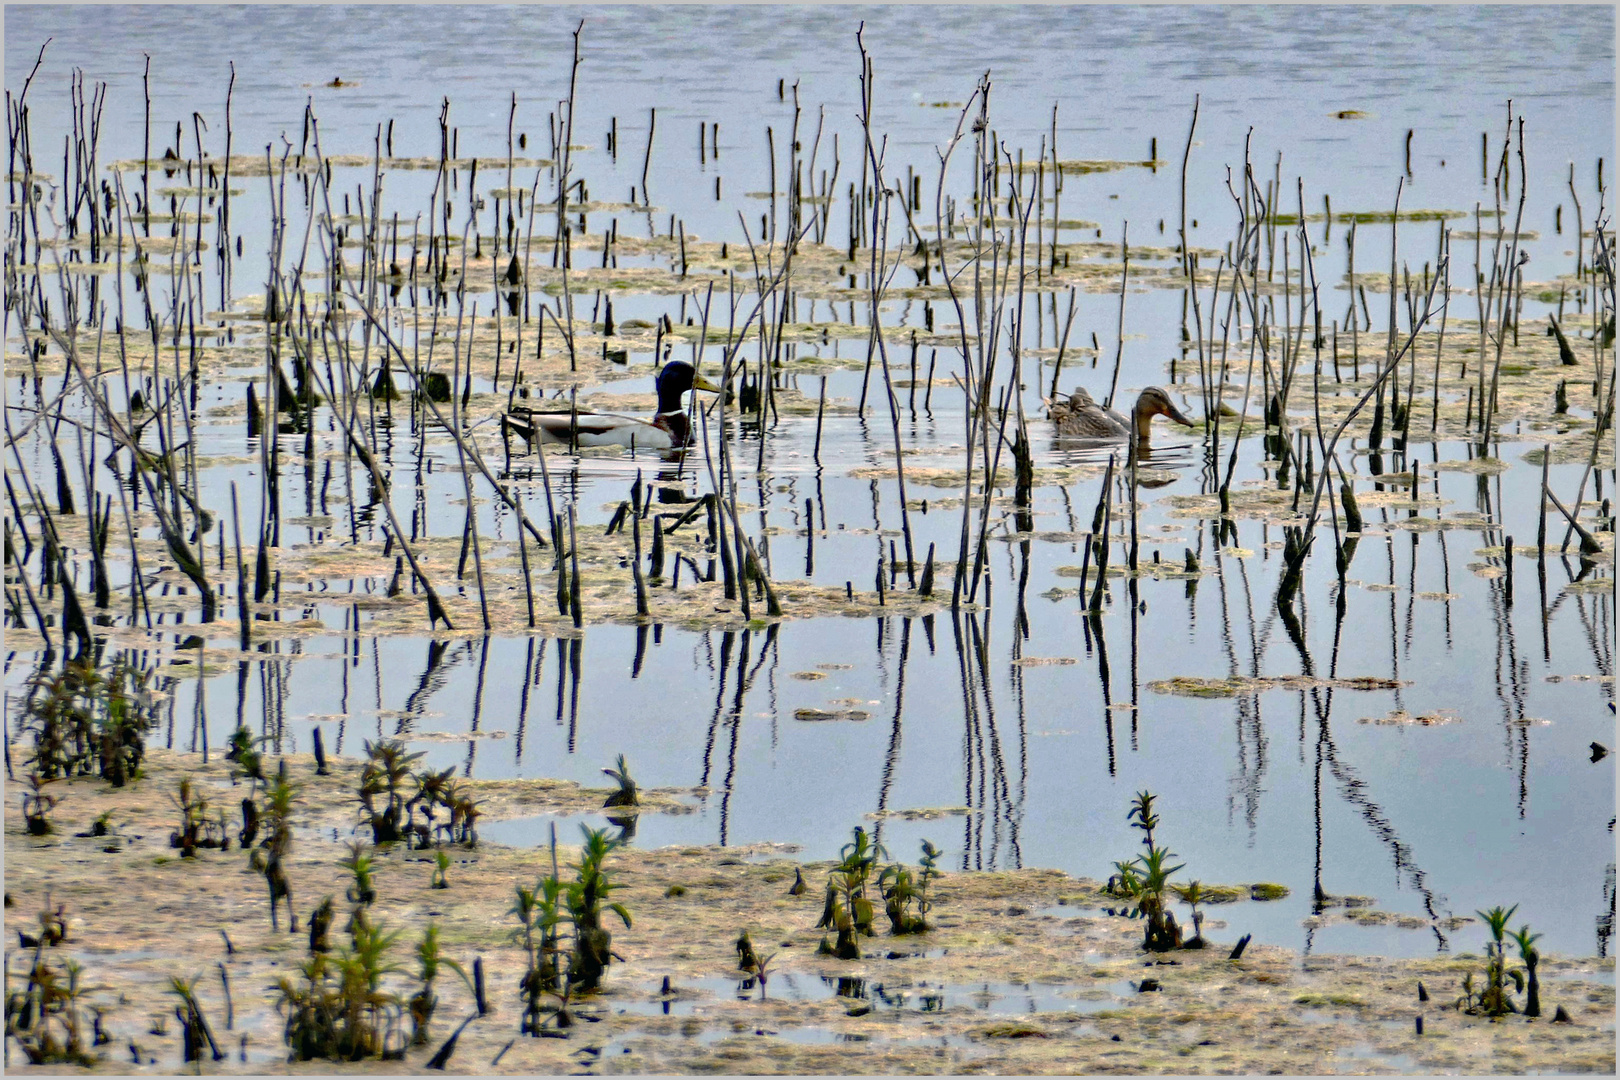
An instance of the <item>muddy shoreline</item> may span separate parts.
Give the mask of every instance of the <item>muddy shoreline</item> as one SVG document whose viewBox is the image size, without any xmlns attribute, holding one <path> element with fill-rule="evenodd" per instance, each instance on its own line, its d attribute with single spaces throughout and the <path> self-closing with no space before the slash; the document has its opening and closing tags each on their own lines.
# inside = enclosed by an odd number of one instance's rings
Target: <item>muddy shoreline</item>
<svg viewBox="0 0 1620 1080">
<path fill-rule="evenodd" d="M 402 967 L 383 987 L 411 994 L 414 944 L 429 921 L 438 924 L 445 956 L 484 963 L 492 1013 L 467 1025 L 447 1068 L 460 1073 L 1185 1073 L 1612 1072 L 1615 1066 L 1613 961 L 1548 955 L 1540 965 L 1544 1019 L 1492 1021 L 1454 1009 L 1466 972 L 1483 978 L 1484 958 L 1468 952 L 1415 960 L 1311 955 L 1254 941 L 1235 962 L 1221 906 L 1206 907 L 1210 949 L 1150 956 L 1140 951 L 1141 922 L 1105 913 L 1113 903 L 1096 882 L 1055 871 L 951 872 L 935 883 L 931 933 L 861 938 L 862 961 L 816 955 L 826 860 L 799 862 L 790 846 L 622 848 L 608 858 L 634 926 L 613 926 L 615 962 L 564 1038 L 517 1038 L 523 953 L 513 941 L 512 891 L 549 870 L 549 852 L 483 842 L 473 850 L 450 848 L 449 889 L 430 889 L 431 852 L 379 849 L 374 922 L 403 932 L 392 956 Z M 472 995 L 454 977 L 442 977 L 430 1044 L 392 1062 L 288 1064 L 271 987 L 307 955 L 307 913 L 328 893 L 343 912 L 347 873 L 337 865 L 358 819 L 358 760 L 340 759 L 320 778 L 307 755 L 286 757 L 290 777 L 302 786 L 289 877 L 301 933 L 271 932 L 265 883 L 235 846 L 184 860 L 167 842 L 176 816 L 169 797 L 181 775 L 191 775 L 236 830 L 246 781 L 233 785 L 227 760 L 152 750 L 142 779 L 121 790 L 91 778 L 60 783 L 52 835 L 28 837 L 16 800 L 6 803 L 7 930 L 34 932 L 45 901 L 66 906 L 69 934 L 46 958 L 79 960 L 108 1033 L 97 1073 L 183 1071 L 168 976 L 191 977 L 227 1057 L 204 1071 L 416 1073 L 472 1007 Z M 598 810 L 606 792 L 545 780 L 470 780 L 485 821 Z M 761 954 L 775 952 L 764 992 L 737 969 L 735 939 L 745 928 Z M 689 791 L 644 791 L 642 814 L 685 811 Z M 76 836 L 109 809 L 112 838 Z M 232 986 L 233 1027 L 227 1031 L 220 965 Z M 559 835 L 565 877 L 579 837 Z M 32 954 L 11 946 L 7 970 L 20 971 Z M 76 1071 L 67 1066 L 32 1070 L 11 1046 L 13 1068 L 45 1072 Z M 787 892 L 801 866 L 809 889 L 797 897 Z M 154 1017 L 170 1013 L 164 1034 L 153 1034 Z M 1573 1023 L 1548 1021 L 1561 1005 Z"/>
</svg>

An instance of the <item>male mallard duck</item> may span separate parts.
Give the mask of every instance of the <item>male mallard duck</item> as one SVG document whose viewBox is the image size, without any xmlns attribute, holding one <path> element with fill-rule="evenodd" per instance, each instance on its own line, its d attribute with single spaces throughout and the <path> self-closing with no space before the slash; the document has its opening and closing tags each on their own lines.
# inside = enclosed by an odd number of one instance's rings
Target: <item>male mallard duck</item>
<svg viewBox="0 0 1620 1080">
<path fill-rule="evenodd" d="M 1134 433 L 1139 444 L 1149 442 L 1152 418 L 1159 414 L 1185 426 L 1195 426 L 1174 405 L 1165 391 L 1157 387 L 1148 387 L 1138 396 L 1130 422 L 1116 411 L 1102 409 L 1082 386 L 1065 400 L 1059 398 L 1049 402 L 1049 416 L 1061 436 L 1099 439 L 1124 438 Z"/>
<path fill-rule="evenodd" d="M 673 359 L 664 366 L 656 381 L 658 408 L 651 421 L 621 415 L 587 412 L 536 412 L 525 409 L 502 414 L 503 432 L 518 435 L 531 445 L 540 442 L 576 443 L 581 446 L 623 445 L 635 448 L 660 449 L 686 446 L 690 441 L 689 423 L 680 399 L 690 389 L 718 392 L 720 388 L 697 374 L 690 363 Z"/>
</svg>

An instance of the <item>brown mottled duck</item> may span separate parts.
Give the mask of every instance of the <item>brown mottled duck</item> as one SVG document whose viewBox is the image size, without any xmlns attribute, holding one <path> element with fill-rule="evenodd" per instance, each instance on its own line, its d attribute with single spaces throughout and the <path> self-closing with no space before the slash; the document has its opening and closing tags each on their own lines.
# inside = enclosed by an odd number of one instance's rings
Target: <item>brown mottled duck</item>
<svg viewBox="0 0 1620 1080">
<path fill-rule="evenodd" d="M 1082 386 L 1066 399 L 1059 397 L 1049 402 L 1049 415 L 1060 436 L 1095 439 L 1117 439 L 1134 435 L 1138 443 L 1146 444 L 1150 438 L 1152 417 L 1162 415 L 1186 427 L 1196 426 L 1176 408 L 1165 391 L 1157 387 L 1146 387 L 1138 397 L 1129 420 L 1116 411 L 1103 409 Z"/>
</svg>

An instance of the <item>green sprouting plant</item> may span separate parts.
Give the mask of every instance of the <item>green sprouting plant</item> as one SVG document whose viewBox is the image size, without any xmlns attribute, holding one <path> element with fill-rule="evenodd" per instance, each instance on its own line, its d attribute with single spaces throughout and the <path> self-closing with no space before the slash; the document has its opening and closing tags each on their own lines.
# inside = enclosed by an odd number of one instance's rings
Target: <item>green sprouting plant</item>
<svg viewBox="0 0 1620 1080">
<path fill-rule="evenodd" d="M 238 776 L 244 776 L 257 781 L 264 781 L 262 756 L 257 748 L 258 742 L 247 727 L 241 726 L 234 730 L 230 738 L 226 755 L 227 760 L 235 761 L 237 767 L 233 771 L 233 781 Z"/>
<path fill-rule="evenodd" d="M 937 869 L 937 862 L 943 851 L 937 848 L 925 838 L 921 841 L 921 854 L 919 862 L 924 871 L 924 887 L 927 881 L 944 876 L 942 872 Z"/>
<path fill-rule="evenodd" d="M 1511 973 L 1507 970 L 1505 953 L 1508 923 L 1519 905 L 1510 908 L 1494 907 L 1489 910 L 1475 912 L 1484 920 L 1491 935 L 1491 940 L 1486 943 L 1486 978 L 1484 988 L 1474 993 L 1471 972 L 1464 978 L 1464 996 L 1456 1003 L 1461 1010 L 1471 1013 L 1480 1013 L 1495 1018 L 1517 1011 L 1505 986 L 1509 977 L 1523 990 L 1524 973 L 1516 968 Z"/>
<path fill-rule="evenodd" d="M 425 1045 L 428 1040 L 428 1026 L 439 1002 L 432 988 L 441 964 L 456 972 L 471 991 L 472 983 L 463 967 L 452 959 L 441 957 L 439 947 L 439 927 L 429 923 L 417 948 L 419 989 L 406 1004 L 412 1021 L 412 1045 Z"/>
<path fill-rule="evenodd" d="M 288 910 L 289 932 L 296 932 L 296 918 L 288 880 L 283 866 L 292 846 L 291 813 L 298 794 L 298 787 L 279 777 L 264 790 L 264 806 L 256 818 L 264 823 L 265 837 L 250 855 L 250 866 L 265 877 L 270 897 L 270 914 L 273 929 L 277 929 L 276 908 L 284 899 Z"/>
<path fill-rule="evenodd" d="M 313 955 L 330 951 L 329 934 L 334 915 L 333 898 L 328 894 L 312 912 L 309 919 L 309 952 Z"/>
<path fill-rule="evenodd" d="M 1104 890 L 1111 895 L 1125 899 L 1135 899 L 1139 892 L 1141 883 L 1138 874 L 1139 862 L 1135 857 L 1126 861 L 1117 861 L 1113 863 L 1116 873 L 1110 876 Z"/>
<path fill-rule="evenodd" d="M 206 798 L 194 789 L 192 778 L 187 775 L 178 782 L 176 795 L 171 795 L 170 800 L 181 813 L 179 828 L 170 836 L 170 846 L 181 850 L 182 857 L 190 858 L 195 856 L 197 847 L 201 846 L 208 823 L 206 817 L 208 804 Z"/>
<path fill-rule="evenodd" d="M 226 1056 L 219 1048 L 195 995 L 195 987 L 198 977 L 185 980 L 177 976 L 170 976 L 170 987 L 168 992 L 179 998 L 181 1003 L 175 1010 L 176 1019 L 181 1023 L 183 1060 L 188 1063 L 201 1060 L 203 1042 L 208 1043 L 214 1061 L 222 1060 Z"/>
<path fill-rule="evenodd" d="M 880 860 L 888 858 L 888 852 L 882 845 L 874 843 L 862 827 L 855 826 L 852 841 L 841 849 L 839 862 L 829 874 L 826 901 L 822 915 L 815 927 L 837 929 L 838 941 L 833 952 L 841 958 L 860 959 L 860 952 L 856 933 L 873 934 L 874 906 L 866 894 L 874 868 Z"/>
<path fill-rule="evenodd" d="M 94 837 L 104 837 L 110 835 L 112 830 L 111 820 L 116 810 L 110 808 L 100 813 L 93 821 L 87 835 Z"/>
<path fill-rule="evenodd" d="M 639 805 L 638 787 L 629 772 L 625 755 L 621 753 L 617 756 L 615 769 L 603 768 L 602 772 L 612 778 L 619 785 L 619 789 L 611 794 L 603 804 L 604 808 L 617 807 L 634 807 Z"/>
<path fill-rule="evenodd" d="M 51 833 L 52 825 L 50 815 L 59 801 L 56 796 L 43 790 L 46 785 L 55 782 L 55 778 L 44 778 L 36 771 L 31 771 L 26 778 L 27 787 L 22 796 L 22 811 L 28 833 L 35 836 L 43 836 Z"/>
<path fill-rule="evenodd" d="M 519 987 L 524 1001 L 524 1010 L 520 1028 L 521 1034 L 538 1036 L 543 1020 L 541 1002 L 546 993 L 560 994 L 560 949 L 558 929 L 564 917 L 561 901 L 564 886 L 553 874 L 541 880 L 534 889 L 516 886 L 517 901 L 510 913 L 517 916 L 521 925 L 513 936 L 523 944 L 528 963 Z"/>
<path fill-rule="evenodd" d="M 381 739 L 375 742 L 367 741 L 364 746 L 369 760 L 362 770 L 359 796 L 366 818 L 373 831 L 373 842 L 379 844 L 404 839 L 408 815 L 406 787 L 411 778 L 411 766 L 424 756 L 424 752 L 408 753 L 402 740 Z M 385 797 L 380 810 L 377 805 L 378 796 Z"/>
<path fill-rule="evenodd" d="M 1474 972 L 1464 972 L 1462 988 L 1464 994 L 1455 1002 L 1455 1008 L 1470 1014 L 1475 1014 L 1479 1011 L 1478 998 L 1474 990 Z"/>
<path fill-rule="evenodd" d="M 434 858 L 435 867 L 430 882 L 430 889 L 448 889 L 448 883 L 446 873 L 451 861 L 448 855 L 442 851 L 434 851 Z"/>
<path fill-rule="evenodd" d="M 931 879 L 942 876 L 937 867 L 937 859 L 941 852 L 925 839 L 922 843 L 921 869 L 915 875 L 901 863 L 895 863 L 884 870 L 877 881 L 885 903 L 885 912 L 890 919 L 892 931 L 895 935 L 926 932 L 931 928 L 926 921 L 926 916 L 933 906 L 928 896 L 928 884 Z"/>
<path fill-rule="evenodd" d="M 405 804 L 407 836 L 414 835 L 418 837 L 417 846 L 423 848 L 430 846 L 437 828 L 435 822 L 437 809 L 441 807 L 451 808 L 455 766 L 450 766 L 440 771 L 424 770 L 415 774 L 416 792 Z M 420 806 L 425 822 L 420 826 L 415 823 L 415 811 Z"/>
<path fill-rule="evenodd" d="M 59 972 L 36 953 L 25 989 L 7 992 L 5 1035 L 16 1041 L 31 1063 L 37 1065 L 53 1064 L 94 1065 L 96 1058 L 85 1048 L 82 1022 L 79 1011 L 81 998 L 94 988 L 81 986 L 82 967 L 73 960 L 66 961 Z"/>
<path fill-rule="evenodd" d="M 110 677 L 102 684 L 97 721 L 98 753 L 100 775 L 115 787 L 121 787 L 137 776 L 144 756 L 146 735 L 156 720 L 145 688 L 151 672 L 139 672 L 121 655 L 115 660 Z"/>
<path fill-rule="evenodd" d="M 30 680 L 24 724 L 33 735 L 35 746 L 32 764 L 46 780 L 90 773 L 97 746 L 95 731 L 96 700 L 102 681 L 90 661 L 68 661 L 56 676 L 42 670 Z"/>
<path fill-rule="evenodd" d="M 608 836 L 607 830 L 595 830 L 582 825 L 584 837 L 576 879 L 567 888 L 565 902 L 574 930 L 573 950 L 568 967 L 569 986 L 587 992 L 598 989 L 601 976 L 611 961 L 611 935 L 602 924 L 602 913 L 608 911 L 618 915 L 628 929 L 632 924 L 631 915 L 622 903 L 610 901 L 607 897 L 620 886 L 613 883 L 604 865 L 605 858 L 619 844 Z"/>
<path fill-rule="evenodd" d="M 1539 953 L 1534 947 L 1534 942 L 1540 938 L 1542 934 L 1531 934 L 1529 926 L 1525 924 L 1511 936 L 1519 949 L 1520 956 L 1525 966 L 1527 983 L 1525 1007 L 1523 1011 L 1526 1017 L 1539 1017 L 1541 1013 L 1537 969 L 1539 962 Z"/>
<path fill-rule="evenodd" d="M 267 785 L 264 795 L 264 805 L 258 814 L 266 835 L 263 845 L 277 849 L 282 854 L 289 852 L 292 838 L 291 827 L 292 808 L 299 795 L 300 787 L 279 776 L 274 782 Z"/>
<path fill-rule="evenodd" d="M 376 901 L 376 892 L 372 876 L 375 868 L 373 858 L 366 850 L 366 846 L 363 841 L 348 842 L 349 857 L 340 864 L 352 874 L 353 882 L 347 889 L 346 896 L 351 903 L 362 907 Z"/>
<path fill-rule="evenodd" d="M 1181 932 L 1165 900 L 1170 875 L 1183 868 L 1184 863 L 1168 868 L 1165 863 L 1175 856 L 1166 848 L 1150 847 L 1147 853 L 1140 857 L 1140 884 L 1136 898 L 1138 906 L 1147 919 L 1144 946 L 1148 951 L 1164 952 L 1176 948 L 1181 944 Z"/>
<path fill-rule="evenodd" d="M 912 873 L 904 864 L 896 863 L 883 870 L 878 879 L 879 890 L 885 901 L 885 912 L 890 920 L 893 934 L 898 935 L 923 932 L 930 929 L 920 911 L 914 914 L 912 910 L 921 898 L 921 891 Z"/>
<path fill-rule="evenodd" d="M 336 955 L 319 952 L 299 966 L 300 982 L 284 976 L 276 983 L 280 994 L 276 1009 L 285 1016 L 284 1037 L 292 1060 L 325 1060 L 356 1061 L 370 1057 L 399 1058 L 405 1051 L 405 1037 L 399 1032 L 402 1010 L 398 995 L 381 989 L 382 977 L 398 970 L 398 965 L 388 962 L 387 955 L 397 941 L 398 933 L 386 934 L 366 918 L 362 907 L 350 925 L 351 944 Z"/>
<path fill-rule="evenodd" d="M 1144 833 L 1143 844 L 1151 849 L 1153 845 L 1153 831 L 1159 823 L 1159 818 L 1153 811 L 1153 804 L 1157 797 L 1145 790 L 1137 793 L 1126 819 L 1131 822 L 1131 827 L 1141 829 Z"/>
<path fill-rule="evenodd" d="M 148 673 L 138 672 L 126 657 L 119 656 L 106 676 L 98 672 L 91 660 L 70 661 L 54 676 L 41 672 L 30 681 L 24 726 L 34 737 L 33 764 L 47 780 L 97 772 L 115 786 L 123 786 L 137 775 L 145 751 L 145 736 L 155 722 L 154 709 L 146 689 Z"/>
<path fill-rule="evenodd" d="M 1203 915 L 1198 909 L 1199 904 L 1205 901 L 1208 895 L 1199 881 L 1193 880 L 1184 886 L 1172 886 L 1178 897 L 1191 907 L 1191 916 L 1194 927 L 1194 936 L 1183 944 L 1183 948 L 1198 949 L 1206 947 L 1206 943 L 1202 936 L 1201 930 Z"/>
<path fill-rule="evenodd" d="M 1153 831 L 1160 821 L 1152 806 L 1157 798 L 1148 791 L 1138 792 L 1127 815 L 1130 825 L 1143 831 L 1147 852 L 1129 860 L 1113 863 L 1116 873 L 1110 877 L 1105 889 L 1109 894 L 1134 902 L 1132 917 L 1141 916 L 1146 919 L 1144 948 L 1150 951 L 1167 951 L 1182 946 L 1182 933 L 1167 902 L 1166 891 L 1172 888 L 1169 878 L 1185 865 L 1166 866 L 1174 856 L 1172 852 L 1153 843 Z M 1175 890 L 1184 898 L 1195 895 L 1200 903 L 1204 897 L 1203 889 L 1195 882 L 1185 890 Z M 1196 902 L 1188 901 L 1194 903 L 1195 929 L 1202 926 L 1196 909 Z M 1194 939 L 1202 943 L 1201 933 Z"/>
<path fill-rule="evenodd" d="M 571 1024 L 567 1006 L 574 993 L 597 991 L 601 978 L 613 958 L 610 932 L 602 925 L 605 912 L 618 915 L 628 929 L 633 922 L 626 906 L 609 898 L 617 888 L 604 864 L 606 857 L 619 845 L 606 831 L 582 827 L 584 838 L 574 881 L 564 884 L 555 872 L 540 880 L 534 888 L 516 886 L 516 903 L 510 911 L 521 923 L 512 936 L 523 945 L 528 962 L 519 986 L 525 1003 L 520 1031 L 528 1035 L 539 1035 L 546 1011 L 542 1000 L 548 992 L 560 1000 L 551 1010 L 560 1028 Z M 572 929 L 566 969 L 562 968 L 561 928 L 565 923 Z"/>
<path fill-rule="evenodd" d="M 447 832 L 450 841 L 470 850 L 477 845 L 476 821 L 482 815 L 468 786 L 455 780 L 448 791 L 446 804 L 450 812 L 448 825 L 439 827 Z"/>
</svg>

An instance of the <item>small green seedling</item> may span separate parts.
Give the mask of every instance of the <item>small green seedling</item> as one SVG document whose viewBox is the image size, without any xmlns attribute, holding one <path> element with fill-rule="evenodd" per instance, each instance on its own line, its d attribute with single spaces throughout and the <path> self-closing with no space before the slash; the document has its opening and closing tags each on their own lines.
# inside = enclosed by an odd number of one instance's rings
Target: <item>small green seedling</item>
<svg viewBox="0 0 1620 1080">
<path fill-rule="evenodd" d="M 891 922 L 892 932 L 897 935 L 927 932 L 931 928 L 925 918 L 932 905 L 928 897 L 928 884 L 931 879 L 942 876 L 937 867 L 937 859 L 941 852 L 925 839 L 922 844 L 921 870 L 915 874 L 902 864 L 896 863 L 885 869 L 879 878 L 878 884 L 885 903 L 885 911 Z"/>
<path fill-rule="evenodd" d="M 189 858 L 195 857 L 196 849 L 202 844 L 204 831 L 207 824 L 205 816 L 208 804 L 205 798 L 194 790 L 192 777 L 182 777 L 177 786 L 177 794 L 170 796 L 170 800 L 181 813 L 180 825 L 170 836 L 170 846 L 181 850 L 182 857 Z"/>
<path fill-rule="evenodd" d="M 620 886 L 612 882 L 604 864 L 606 857 L 619 843 L 609 838 L 606 830 L 594 830 L 582 825 L 584 838 L 575 881 L 568 886 L 566 903 L 574 928 L 574 947 L 568 969 L 569 986 L 590 993 L 598 988 L 602 974 L 611 962 L 611 936 L 602 923 L 602 913 L 607 912 L 618 914 L 627 929 L 632 925 L 631 915 L 622 903 L 609 901 L 608 896 Z"/>
<path fill-rule="evenodd" d="M 42 778 L 38 771 L 31 771 L 25 780 L 28 786 L 22 797 L 22 809 L 28 833 L 35 836 L 48 835 L 52 829 L 51 814 L 59 801 L 58 797 L 44 791 L 46 785 L 55 782 L 55 778 Z"/>
<path fill-rule="evenodd" d="M 442 851 L 434 851 L 434 858 L 435 866 L 432 876 L 430 887 L 434 889 L 448 889 L 446 873 L 451 861 L 448 855 Z"/>
<path fill-rule="evenodd" d="M 428 1040 L 428 1026 L 439 1002 L 432 988 L 441 964 L 456 972 L 471 991 L 472 983 L 464 968 L 454 960 L 439 956 L 439 927 L 430 923 L 417 947 L 419 990 L 406 1002 L 412 1021 L 412 1045 L 425 1045 Z"/>
<path fill-rule="evenodd" d="M 255 744 L 263 740 L 255 740 L 250 730 L 244 726 L 233 730 L 225 757 L 237 764 L 232 773 L 233 781 L 239 777 L 246 777 L 258 782 L 264 781 L 262 757 Z"/>
<path fill-rule="evenodd" d="M 431 845 L 434 832 L 444 827 L 435 825 L 436 808 L 451 806 L 455 767 L 451 766 L 440 771 L 428 770 L 417 773 L 415 779 L 417 787 L 416 792 L 405 804 L 407 840 L 413 834 L 417 839 L 416 846 L 423 849 Z M 421 807 L 425 822 L 419 825 L 414 821 L 416 807 Z"/>
<path fill-rule="evenodd" d="M 376 901 L 376 892 L 373 881 L 374 862 L 363 841 L 348 842 L 349 857 L 340 864 L 350 871 L 353 877 L 353 882 L 346 891 L 347 898 L 351 903 L 362 907 Z"/>
<path fill-rule="evenodd" d="M 170 992 L 180 999 L 181 1005 L 175 1008 L 174 1014 L 181 1025 L 183 1060 L 188 1063 L 201 1061 L 203 1042 L 208 1044 L 214 1061 L 221 1061 L 226 1056 L 219 1047 L 198 1002 L 195 992 L 196 975 L 188 981 L 176 976 L 170 976 Z"/>
<path fill-rule="evenodd" d="M 1207 900 L 1207 894 L 1199 881 L 1194 880 L 1183 886 L 1172 886 L 1178 897 L 1191 907 L 1191 916 L 1194 927 L 1194 936 L 1181 945 L 1187 949 L 1204 949 L 1207 944 L 1202 936 L 1201 927 L 1204 915 L 1198 910 L 1199 904 Z"/>
<path fill-rule="evenodd" d="M 111 822 L 112 816 L 116 812 L 112 809 L 107 809 L 97 816 L 93 822 L 89 831 L 89 837 L 104 837 L 110 835 L 112 830 Z"/>
<path fill-rule="evenodd" d="M 525 1005 L 520 1027 L 521 1034 L 538 1037 L 543 1020 L 541 1002 L 546 993 L 560 994 L 560 948 L 558 928 L 564 917 L 561 905 L 563 886 L 554 874 L 541 880 L 535 888 L 516 887 L 516 903 L 509 913 L 517 916 L 520 926 L 513 935 L 523 946 L 528 962 L 519 986 Z"/>
<path fill-rule="evenodd" d="M 1511 936 L 1519 948 L 1521 958 L 1524 962 L 1527 980 L 1527 994 L 1524 1015 L 1528 1017 L 1539 1017 L 1541 1013 L 1537 969 L 1539 962 L 1539 953 L 1534 947 L 1534 942 L 1540 938 L 1542 934 L 1531 934 L 1529 926 L 1525 924 Z"/>
<path fill-rule="evenodd" d="M 469 850 L 477 845 L 476 821 L 481 815 L 475 798 L 465 785 L 458 782 L 451 785 L 447 804 L 450 811 L 450 818 L 447 829 L 451 841 Z"/>
</svg>

